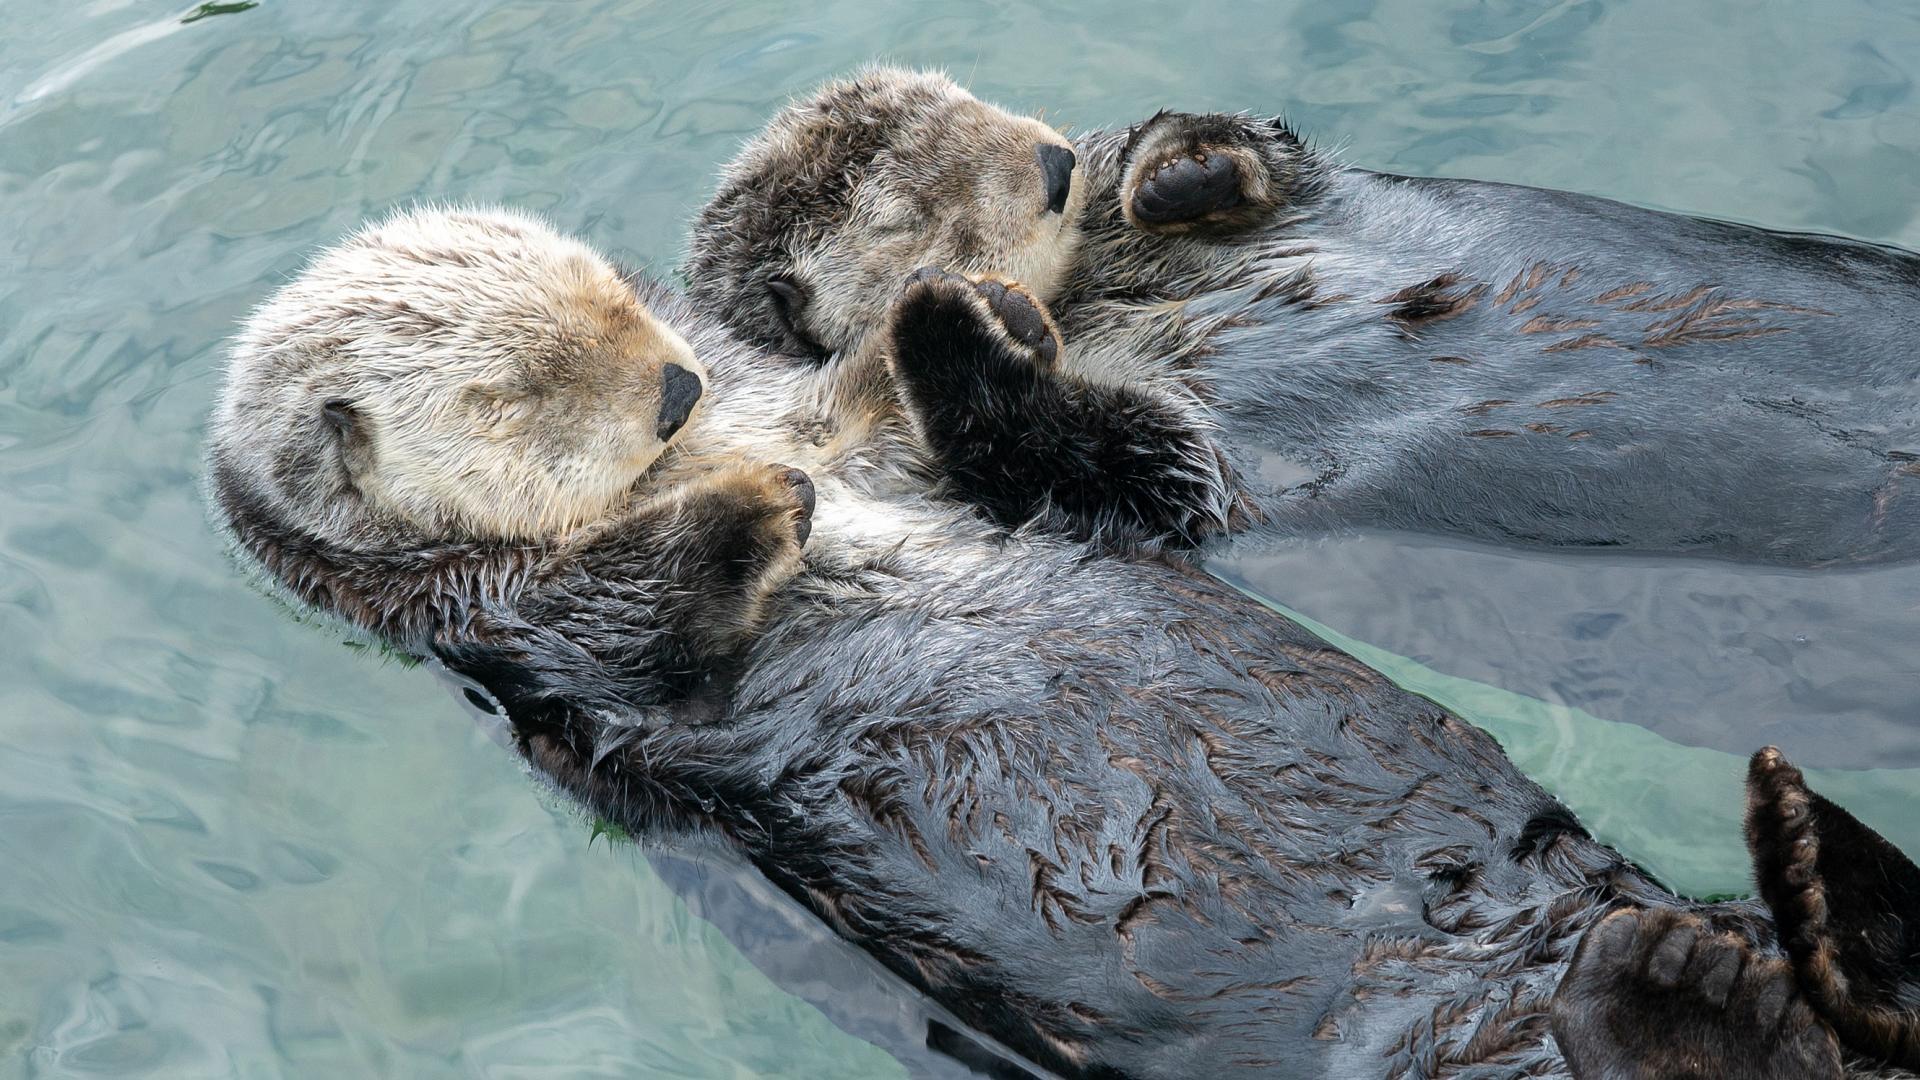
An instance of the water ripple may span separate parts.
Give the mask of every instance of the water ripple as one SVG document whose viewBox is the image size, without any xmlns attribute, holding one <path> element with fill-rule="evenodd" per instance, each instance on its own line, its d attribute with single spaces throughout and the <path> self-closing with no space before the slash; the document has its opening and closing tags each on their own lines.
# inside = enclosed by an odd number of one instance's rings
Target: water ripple
<svg viewBox="0 0 1920 1080">
<path fill-rule="evenodd" d="M 326 628 L 295 623 L 233 573 L 198 504 L 200 438 L 226 334 L 311 248 L 384 208 L 422 198 L 496 200 L 542 209 L 634 262 L 670 269 L 717 165 L 790 93 L 875 57 L 946 66 L 983 94 L 1071 126 L 1128 122 L 1163 106 L 1281 111 L 1367 165 L 1558 186 L 1722 216 L 1920 245 L 1916 12 L 1901 0 L 1493 3 L 1357 0 L 1241 6 L 974 2 L 879 10 L 859 0 L 707 6 L 624 0 L 268 4 L 193 21 L 125 0 L 100 0 L 13 19 L 0 66 L 0 635 L 0 751 L 0 1059 L 27 1075 L 842 1076 L 953 1075 L 921 1049 L 909 1000 L 748 878 L 662 861 L 667 881 L 633 848 L 589 847 L 588 828 L 550 803 L 427 675 L 348 649 Z M 1920 766 L 1911 720 L 1920 584 L 1907 571 L 1809 581 L 1680 565 L 1617 566 L 1365 540 L 1297 549 L 1241 569 L 1269 592 L 1328 625 L 1424 662 L 1381 656 L 1494 727 L 1597 827 L 1679 881 L 1739 887 L 1730 753 L 1763 737 L 1790 745 L 1875 814 L 1920 821 L 1911 774 L 1867 765 Z M 1690 813 L 1704 831 L 1678 836 L 1671 822 Z"/>
</svg>

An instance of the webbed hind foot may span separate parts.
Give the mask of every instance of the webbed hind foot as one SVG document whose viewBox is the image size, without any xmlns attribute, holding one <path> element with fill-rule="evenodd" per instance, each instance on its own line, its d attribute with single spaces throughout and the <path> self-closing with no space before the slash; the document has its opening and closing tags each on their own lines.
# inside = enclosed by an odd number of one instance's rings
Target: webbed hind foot
<svg viewBox="0 0 1920 1080">
<path fill-rule="evenodd" d="M 1747 838 L 1759 891 L 1773 913 L 1781 942 L 1791 958 L 1801 988 L 1850 1050 L 1909 1069 L 1920 1069 L 1920 898 L 1920 869 L 1886 839 L 1807 786 L 1804 775 L 1770 746 L 1751 758 L 1748 781 Z"/>
<path fill-rule="evenodd" d="M 1835 1080 L 1842 1076 L 1838 1045 L 1832 1033 L 1798 994 L 1791 967 L 1783 960 L 1755 954 L 1743 939 L 1716 931 L 1698 917 L 1676 910 L 1628 909 L 1612 913 L 1588 931 L 1553 1000 L 1552 1031 L 1578 1080 L 1702 1080 L 1734 1076 L 1756 1080 Z"/>
</svg>

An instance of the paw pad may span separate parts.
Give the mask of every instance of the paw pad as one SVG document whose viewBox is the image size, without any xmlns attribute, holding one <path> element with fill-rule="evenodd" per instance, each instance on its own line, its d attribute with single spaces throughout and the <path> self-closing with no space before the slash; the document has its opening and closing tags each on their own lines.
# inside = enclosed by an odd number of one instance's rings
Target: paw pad
<svg viewBox="0 0 1920 1080">
<path fill-rule="evenodd" d="M 1236 164 L 1227 155 L 1203 151 L 1183 153 L 1157 166 L 1139 184 L 1130 203 L 1133 216 L 1141 223 L 1152 226 L 1195 221 L 1213 213 L 1234 207 L 1241 202 L 1240 179 Z"/>
<path fill-rule="evenodd" d="M 1024 290 L 1009 287 L 997 281 L 983 279 L 976 288 L 1014 341 L 1034 351 L 1038 362 L 1051 365 L 1057 354 L 1057 347 L 1052 330 L 1040 308 Z"/>
</svg>

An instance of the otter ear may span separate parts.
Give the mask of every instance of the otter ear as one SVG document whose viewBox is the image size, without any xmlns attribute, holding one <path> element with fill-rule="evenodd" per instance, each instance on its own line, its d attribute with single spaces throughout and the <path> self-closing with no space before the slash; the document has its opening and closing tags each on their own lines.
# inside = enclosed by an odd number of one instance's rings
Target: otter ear
<svg viewBox="0 0 1920 1080">
<path fill-rule="evenodd" d="M 357 409 L 349 399 L 336 397 L 329 399 L 322 404 L 322 418 L 337 437 L 347 438 L 358 428 L 360 419 Z"/>
<path fill-rule="evenodd" d="M 1746 831 L 1759 891 L 1774 915 L 1777 934 L 1792 960 L 1800 988 L 1854 1052 L 1920 1070 L 1920 868 L 1878 833 L 1806 786 L 1803 775 L 1771 746 L 1750 760 Z"/>
<path fill-rule="evenodd" d="M 357 487 L 358 478 L 371 466 L 371 442 L 369 428 L 365 418 L 354 402 L 347 398 L 335 397 L 325 400 L 321 405 L 320 416 L 324 430 L 334 439 L 342 470 L 348 484 Z"/>
<path fill-rule="evenodd" d="M 823 361 L 828 351 L 807 333 L 806 315 L 811 301 L 811 295 L 803 284 L 784 274 L 777 274 L 768 278 L 765 284 L 775 316 L 791 350 L 803 356 Z"/>
</svg>

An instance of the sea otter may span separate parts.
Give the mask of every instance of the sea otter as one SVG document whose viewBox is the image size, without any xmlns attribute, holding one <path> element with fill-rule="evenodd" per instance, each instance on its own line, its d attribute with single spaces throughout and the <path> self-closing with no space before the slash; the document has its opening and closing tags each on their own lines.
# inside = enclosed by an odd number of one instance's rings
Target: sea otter
<svg viewBox="0 0 1920 1080">
<path fill-rule="evenodd" d="M 802 473 L 742 462 L 652 499 L 637 499 L 635 485 L 698 412 L 707 376 L 687 341 L 638 302 L 631 286 L 592 250 L 526 216 L 500 211 L 422 210 L 372 225 L 325 252 L 250 316 L 237 338 L 209 441 L 210 492 L 239 547 L 299 602 L 334 615 L 405 650 L 424 655 L 441 639 L 532 632 L 607 676 L 598 691 L 626 708 L 653 695 L 696 695 L 711 672 L 709 660 L 741 643 L 757 627 L 767 590 L 797 567 L 812 495 Z"/>
<path fill-rule="evenodd" d="M 1021 279 L 1061 322 L 1066 345 L 1053 372 L 998 363 L 946 375 L 944 466 L 950 488 L 1010 523 L 1043 513 L 1082 534 L 1119 531 L 1192 538 L 1257 521 L 1260 536 L 1368 526 L 1453 534 L 1506 543 L 1693 553 L 1787 565 L 1907 559 L 1920 543 L 1920 256 L 1887 247 L 1649 211 L 1587 196 L 1474 181 L 1399 177 L 1346 167 L 1275 120 L 1168 113 L 1129 128 L 1091 131 L 1078 138 L 1064 194 L 1057 133 L 981 102 L 938 74 L 879 67 L 831 84 L 786 108 L 739 152 L 695 226 L 686 267 L 694 297 L 753 341 L 815 361 L 853 351 L 884 319 L 900 280 L 921 265 Z M 1108 476 L 1101 450 L 1116 443 L 1157 447 L 1148 456 L 1189 466 L 1218 459 L 1205 483 L 1141 468 Z"/>
<path fill-rule="evenodd" d="M 984 1032 L 1063 1076 L 1543 1076 L 1604 1075 L 1619 1062 L 1713 1062 L 1750 1077 L 1893 1076 L 1879 1060 L 1912 1061 L 1914 964 L 1893 918 L 1912 909 L 1912 865 L 1763 754 L 1753 782 L 1755 851 L 1787 945 L 1783 963 L 1773 916 L 1761 902 L 1696 904 L 1674 896 L 1588 834 L 1485 735 L 1181 560 L 1147 554 L 1128 559 L 1035 530 L 1009 532 L 929 494 L 925 453 L 886 381 L 886 358 L 809 368 L 741 342 L 679 294 L 636 275 L 621 294 L 605 261 L 522 216 L 403 214 L 321 257 L 252 318 L 236 343 L 211 446 L 212 493 L 240 548 L 296 597 L 476 679 L 507 707 L 519 746 L 536 767 L 600 814 L 637 833 L 695 829 L 718 834 L 847 938 Z M 1031 297 L 1007 285 L 928 273 L 902 291 L 884 353 L 959 316 L 1028 349 L 1050 332 Z M 505 458 L 547 441 L 609 496 L 556 513 L 442 511 L 521 497 L 492 478 Z M 458 399 L 475 376 L 532 394 L 528 423 L 502 428 Z M 662 427 L 657 371 L 696 358 L 704 370 L 698 409 Z M 468 367 L 474 342 L 510 334 L 499 366 Z M 1673 1027 L 1645 1029 L 1648 995 L 1659 995 Z M 600 433 L 621 416 L 640 436 Z"/>
</svg>

